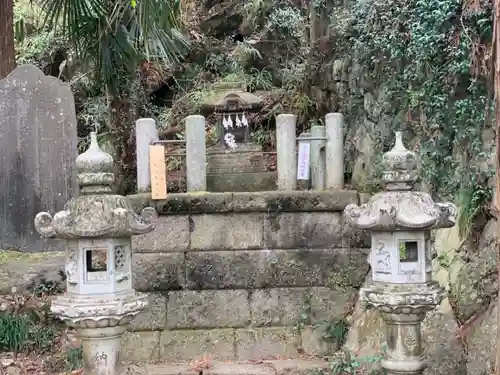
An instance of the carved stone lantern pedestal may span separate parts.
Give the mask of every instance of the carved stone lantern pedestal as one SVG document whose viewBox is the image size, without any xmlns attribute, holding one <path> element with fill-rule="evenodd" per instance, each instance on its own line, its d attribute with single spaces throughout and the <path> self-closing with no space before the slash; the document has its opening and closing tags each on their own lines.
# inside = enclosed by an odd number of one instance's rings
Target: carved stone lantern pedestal
<svg viewBox="0 0 500 375">
<path fill-rule="evenodd" d="M 388 375 L 395 374 L 422 374 L 426 367 L 426 363 L 422 357 L 421 324 L 425 317 L 427 312 L 431 311 L 439 305 L 445 296 L 445 290 L 434 281 L 423 285 L 401 285 L 396 287 L 390 284 L 377 284 L 361 290 L 361 298 L 366 305 L 377 308 L 380 312 L 386 326 L 386 335 L 388 351 L 387 356 L 381 364 L 386 370 Z"/>
<path fill-rule="evenodd" d="M 418 177 L 416 155 L 404 147 L 401 132 L 396 132 L 396 144 L 392 150 L 384 154 L 383 161 L 385 169 L 383 180 L 386 186 L 385 191 L 375 194 L 367 204 L 360 206 L 350 205 L 345 208 L 345 217 L 355 227 L 373 232 L 369 261 L 372 271 L 372 282 L 360 291 L 360 297 L 366 306 L 378 308 L 386 325 L 386 336 L 388 351 L 382 365 L 388 375 L 421 375 L 426 367 L 426 362 L 422 356 L 421 323 L 428 312 L 436 308 L 445 296 L 445 291 L 438 283 L 432 280 L 432 252 L 429 232 L 433 229 L 452 227 L 455 223 L 456 207 L 451 203 L 435 203 L 429 194 L 411 190 Z"/>
<path fill-rule="evenodd" d="M 85 375 L 122 375 L 121 360 L 119 354 L 121 337 L 134 317 L 147 306 L 147 295 L 135 292 L 132 286 L 132 269 L 131 236 L 150 232 L 154 229 L 153 220 L 157 217 L 154 208 L 145 208 L 140 216 L 135 214 L 126 197 L 114 194 L 112 188 L 114 180 L 112 157 L 100 149 L 97 143 L 96 133 L 92 133 L 90 149 L 78 156 L 76 162 L 80 195 L 67 202 L 64 209 L 53 216 L 46 212 L 39 213 L 35 218 L 35 227 L 40 234 L 46 237 L 54 237 L 66 240 L 67 248 L 66 264 L 67 290 L 64 296 L 59 296 L 52 302 L 51 309 L 52 313 L 75 329 L 82 342 Z"/>
</svg>

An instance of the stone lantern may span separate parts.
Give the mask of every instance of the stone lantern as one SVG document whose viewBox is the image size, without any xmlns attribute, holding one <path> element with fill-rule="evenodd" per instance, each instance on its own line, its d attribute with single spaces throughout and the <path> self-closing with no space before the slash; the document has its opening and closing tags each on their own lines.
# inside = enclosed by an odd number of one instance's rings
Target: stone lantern
<svg viewBox="0 0 500 375">
<path fill-rule="evenodd" d="M 360 297 L 366 306 L 378 308 L 386 325 L 386 336 L 388 351 L 382 365 L 388 375 L 403 374 L 422 374 L 427 365 L 422 356 L 421 323 L 427 313 L 437 307 L 445 296 L 445 290 L 432 278 L 430 230 L 455 226 L 456 208 L 453 203 L 435 203 L 429 194 L 413 190 L 413 186 L 418 178 L 416 154 L 406 149 L 403 143 L 401 132 L 396 132 L 395 146 L 383 156 L 385 190 L 374 195 L 367 204 L 360 206 L 348 205 L 344 212 L 346 219 L 356 228 L 371 231 L 371 249 L 369 260 L 372 271 L 372 280 L 360 292 Z"/>
<path fill-rule="evenodd" d="M 119 351 L 121 337 L 134 316 L 147 306 L 147 297 L 134 291 L 132 287 L 131 256 L 131 236 L 151 232 L 154 228 L 153 222 L 156 217 L 156 211 L 149 207 L 144 209 L 140 216 L 134 212 L 126 197 L 114 194 L 112 188 L 115 176 L 113 158 L 98 147 L 96 134 L 92 132 L 90 148 L 76 159 L 80 195 L 69 200 L 64 209 L 53 216 L 46 212 L 37 213 L 34 222 L 37 230 L 43 237 L 54 237 L 66 240 L 67 254 L 65 267 L 67 290 L 65 294 L 56 298 L 51 304 L 51 312 L 76 330 L 82 342 L 84 365 L 84 373 L 88 375 L 110 375 L 121 374 Z"/>
</svg>

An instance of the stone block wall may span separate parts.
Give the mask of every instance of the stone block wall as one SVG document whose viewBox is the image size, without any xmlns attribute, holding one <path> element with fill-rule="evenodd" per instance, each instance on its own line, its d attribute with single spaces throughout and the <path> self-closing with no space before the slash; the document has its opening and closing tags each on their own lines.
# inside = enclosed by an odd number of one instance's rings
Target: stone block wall
<svg viewBox="0 0 500 375">
<path fill-rule="evenodd" d="M 357 290 L 363 282 L 368 268 L 366 258 L 368 250 L 365 236 L 354 232 L 343 224 L 342 210 L 349 203 L 359 204 L 360 196 L 354 191 L 320 192 L 295 192 L 172 194 L 164 201 L 151 201 L 149 195 L 135 195 L 129 197 L 137 212 L 147 205 L 155 207 L 160 216 L 156 231 L 133 239 L 133 266 L 135 287 L 140 291 L 149 293 L 150 303 L 148 310 L 138 316 L 123 344 L 134 361 L 171 361 L 192 360 L 206 355 L 213 359 L 261 359 L 278 356 L 295 357 L 304 354 L 324 354 L 336 349 L 333 344 L 322 339 L 327 324 L 349 312 L 357 296 Z"/>
</svg>

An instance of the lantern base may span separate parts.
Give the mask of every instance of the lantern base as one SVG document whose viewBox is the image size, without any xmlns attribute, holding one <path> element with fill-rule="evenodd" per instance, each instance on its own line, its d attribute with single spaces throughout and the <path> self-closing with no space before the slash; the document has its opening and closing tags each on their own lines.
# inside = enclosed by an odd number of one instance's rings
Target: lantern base
<svg viewBox="0 0 500 375">
<path fill-rule="evenodd" d="M 122 335 L 126 330 L 126 326 L 116 326 L 104 328 L 94 328 L 78 329 L 77 334 L 81 340 L 82 344 L 83 364 L 84 375 L 123 375 L 125 371 L 121 364 L 119 352 Z"/>
<path fill-rule="evenodd" d="M 62 320 L 71 327 L 78 329 L 83 329 L 104 328 L 129 324 L 136 315 L 147 307 L 148 303 L 147 295 L 132 291 L 122 295 L 95 295 L 91 296 L 75 294 L 67 294 L 62 296 L 58 296 L 51 304 L 51 312 Z"/>
<path fill-rule="evenodd" d="M 436 308 L 441 302 L 445 296 L 445 290 L 435 281 L 422 284 L 411 284 L 391 285 L 384 283 L 374 283 L 367 288 L 361 288 L 361 299 L 368 305 L 374 307 L 380 312 L 385 324 L 386 331 L 387 351 L 385 358 L 382 362 L 382 366 L 386 371 L 387 375 L 422 375 L 427 365 L 422 353 L 421 323 L 424 319 L 427 312 Z"/>
</svg>

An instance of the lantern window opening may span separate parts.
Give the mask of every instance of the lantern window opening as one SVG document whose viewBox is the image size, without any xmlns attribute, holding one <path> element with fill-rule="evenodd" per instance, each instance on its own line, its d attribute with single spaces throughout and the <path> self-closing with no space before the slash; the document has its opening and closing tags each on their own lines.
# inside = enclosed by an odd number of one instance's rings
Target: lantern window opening
<svg viewBox="0 0 500 375">
<path fill-rule="evenodd" d="M 401 263 L 418 262 L 418 241 L 413 240 L 407 241 L 409 240 L 399 240 L 398 243 L 399 258 Z"/>
<path fill-rule="evenodd" d="M 95 282 L 106 281 L 108 277 L 108 250 L 104 248 L 98 249 L 85 249 L 86 273 L 86 282 Z"/>
</svg>

